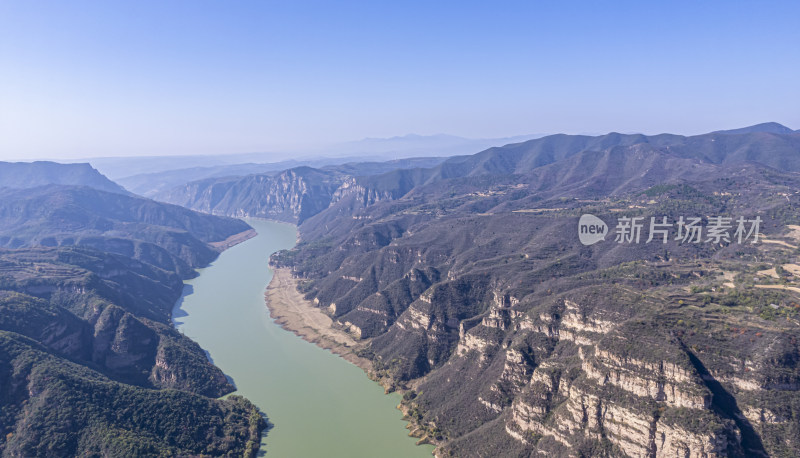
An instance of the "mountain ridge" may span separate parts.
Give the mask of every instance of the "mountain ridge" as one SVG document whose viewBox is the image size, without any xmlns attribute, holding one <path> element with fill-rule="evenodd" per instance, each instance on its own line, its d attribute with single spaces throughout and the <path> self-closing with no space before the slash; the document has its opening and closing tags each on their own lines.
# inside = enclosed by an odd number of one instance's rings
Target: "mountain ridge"
<svg viewBox="0 0 800 458">
<path fill-rule="evenodd" d="M 372 362 L 371 375 L 388 389 L 404 391 L 402 406 L 414 436 L 437 445 L 436 456 L 687 456 L 795 456 L 800 448 L 795 432 L 800 431 L 800 325 L 797 308 L 800 277 L 787 269 L 796 269 L 800 207 L 797 133 L 750 132 L 741 134 L 707 134 L 691 137 L 611 134 L 599 137 L 556 136 L 450 159 L 433 168 L 402 170 L 353 179 L 350 188 L 362 187 L 300 223 L 300 244 L 271 257 L 271 264 L 290 273 L 299 292 L 356 340 L 353 353 Z M 674 233 L 676 220 L 696 215 L 706 227 L 714 215 L 759 219 L 762 242 L 683 243 Z M 637 216 L 644 224 L 641 242 L 619 243 L 612 222 L 606 240 L 588 247 L 579 242 L 576 232 L 580 215 L 591 214 L 606 222 Z M 646 240 L 648 221 L 670 220 L 673 232 L 663 242 Z"/>
<path fill-rule="evenodd" d="M 282 197 L 259 188 L 254 184 L 273 180 L 281 174 L 255 175 L 236 181 L 236 198 L 219 199 L 218 192 L 233 193 L 232 184 L 224 185 L 225 179 L 196 182 L 153 196 L 157 199 L 220 215 L 237 216 L 247 215 L 273 217 L 283 221 L 301 222 L 331 205 L 344 200 L 352 207 L 386 199 L 398 199 L 416 187 L 454 178 L 486 175 L 525 174 L 580 153 L 595 151 L 601 152 L 618 147 L 629 147 L 639 144 L 658 149 L 667 155 L 714 164 L 730 165 L 750 162 L 784 170 L 800 170 L 800 155 L 795 153 L 800 147 L 800 134 L 776 134 L 769 131 L 774 129 L 769 123 L 745 128 L 753 131 L 740 134 L 711 133 L 688 137 L 670 134 L 653 135 L 609 133 L 601 136 L 589 136 L 558 134 L 499 147 L 493 147 L 472 155 L 450 157 L 431 167 L 409 167 L 401 165 L 383 173 L 373 169 L 372 174 L 362 175 L 357 171 L 333 166 L 323 169 L 329 172 L 339 172 L 330 175 L 326 190 L 319 195 L 307 192 L 303 187 L 296 187 L 294 196 L 295 208 L 287 214 L 283 209 L 268 210 L 259 206 L 262 201 L 281 201 Z M 304 203 L 310 205 L 302 218 L 298 217 Z"/>
<path fill-rule="evenodd" d="M 797 130 L 793 130 L 777 122 L 765 122 L 741 128 L 717 131 L 711 133 L 724 134 L 738 134 L 758 132 L 771 133 L 786 134 L 797 133 Z"/>
<path fill-rule="evenodd" d="M 130 195 L 104 191 L 90 187 L 51 184 L 27 189 L 0 188 L 0 400 L 0 453 L 17 456 L 152 455 L 248 454 L 256 451 L 266 423 L 254 405 L 242 398 L 216 399 L 236 389 L 220 370 L 211 363 L 201 347 L 171 326 L 171 311 L 184 289 L 183 280 L 196 274 L 194 269 L 209 264 L 230 239 L 252 236 L 251 228 L 243 222 L 204 214 Z"/>
<path fill-rule="evenodd" d="M 63 164 L 49 161 L 36 161 L 32 162 L 0 162 L 0 187 L 20 189 L 26 189 L 50 184 L 71 185 L 83 185 L 109 192 L 121 194 L 129 194 L 126 190 L 103 175 L 88 163 Z"/>
</svg>

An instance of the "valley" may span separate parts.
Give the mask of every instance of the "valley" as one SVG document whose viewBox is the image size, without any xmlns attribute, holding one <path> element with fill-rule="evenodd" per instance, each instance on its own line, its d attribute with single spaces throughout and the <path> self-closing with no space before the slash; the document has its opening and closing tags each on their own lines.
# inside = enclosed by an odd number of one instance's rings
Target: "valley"
<svg viewBox="0 0 800 458">
<path fill-rule="evenodd" d="M 176 306 L 172 316 L 177 329 L 200 344 L 209 354 L 214 363 L 236 384 L 236 394 L 246 397 L 268 415 L 270 426 L 262 440 L 262 449 L 275 456 L 398 457 L 430 456 L 432 446 L 415 446 L 417 439 L 409 437 L 401 413 L 395 408 L 402 399 L 398 394 L 386 396 L 382 387 L 368 379 L 361 369 L 334 355 L 302 340 L 274 322 L 264 304 L 264 290 L 272 276 L 266 264 L 269 253 L 294 246 L 297 229 L 287 224 L 248 219 L 248 223 L 258 231 L 259 235 L 225 252 L 197 277 L 186 282 L 188 290 Z"/>
<path fill-rule="evenodd" d="M 738 2 L 262 2 L 2 0 L 0 15 L 0 458 L 257 458 L 800 458 L 800 104 L 800 1 Z"/>
<path fill-rule="evenodd" d="M 88 418 L 107 418 L 98 426 L 108 441 L 50 440 L 62 451 L 111 450 L 120 443 L 112 431 L 127 431 L 129 450 L 167 450 L 178 453 L 252 453 L 258 449 L 282 455 L 374 456 L 378 454 L 456 456 L 793 456 L 800 447 L 800 295 L 798 232 L 800 213 L 800 134 L 771 124 L 690 137 L 671 135 L 550 136 L 458 157 L 307 167 L 190 182 L 154 196 L 173 204 L 63 182 L 0 190 L 0 232 L 5 360 L 12 368 L 30 360 L 28 383 L 35 383 L 38 367 L 50 367 L 93 390 L 96 383 L 111 383 L 135 397 L 141 389 L 178 396 L 146 405 L 195 412 L 205 436 L 194 444 L 152 436 L 159 426 L 105 414 L 116 394 L 92 405 Z M 28 407 L 39 400 L 36 388 L 28 396 L 10 390 L 4 418 L 32 418 L 5 430 L 7 449 L 37 453 L 38 435 L 57 437 Z M 579 238 L 579 219 L 587 214 L 606 235 L 585 245 Z M 622 235 L 621 221 L 642 221 L 642 238 Z M 704 237 L 684 235 L 683 220 L 694 220 Z M 711 225 L 728 217 L 728 232 L 714 238 Z M 20 386 L 14 371 L 6 372 L 6 387 Z M 736 229 L 737 218 L 759 226 Z M 671 228 L 658 233 L 654 220 Z"/>
<path fill-rule="evenodd" d="M 794 282 L 799 176 L 782 154 L 764 156 L 767 163 L 782 163 L 781 171 L 762 165 L 757 158 L 740 163 L 717 148 L 714 156 L 683 150 L 684 138 L 636 138 L 610 136 L 588 139 L 546 138 L 450 160 L 432 169 L 412 169 L 356 179 L 361 188 L 300 223 L 301 244 L 272 257 L 272 265 L 292 273 L 302 294 L 355 340 L 351 347 L 357 356 L 371 360 L 370 375 L 390 389 L 404 392 L 404 409 L 420 437 L 437 444 L 437 456 L 505 455 L 514 456 L 531 454 L 605 456 L 792 456 L 798 447 L 798 323 Z M 620 216 L 664 216 L 673 222 L 680 216 L 760 215 L 765 242 L 754 244 L 720 243 L 616 243 L 612 237 L 588 248 L 577 242 L 577 219 L 582 214 L 593 214 L 608 222 Z M 751 148 L 773 134 L 711 134 L 714 140 Z M 793 146 L 798 136 L 778 133 L 780 141 Z M 603 145 L 599 151 L 579 151 L 587 145 Z"/>
</svg>

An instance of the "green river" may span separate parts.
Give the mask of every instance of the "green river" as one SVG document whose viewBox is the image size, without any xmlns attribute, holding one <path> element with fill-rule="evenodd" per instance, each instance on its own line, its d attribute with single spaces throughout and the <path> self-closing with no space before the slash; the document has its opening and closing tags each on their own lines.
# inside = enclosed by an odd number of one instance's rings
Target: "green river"
<svg viewBox="0 0 800 458">
<path fill-rule="evenodd" d="M 290 248 L 295 244 L 296 230 L 293 225 L 250 219 L 248 223 L 258 231 L 258 236 L 227 250 L 210 266 L 201 270 L 197 278 L 187 281 L 184 295 L 173 310 L 173 319 L 178 329 L 201 345 L 214 361 L 235 383 L 237 392 L 254 402 L 268 417 L 273 426 L 262 439 L 262 454 L 269 457 L 430 457 L 433 446 L 414 446 L 416 439 L 408 437 L 400 411 L 395 408 L 401 397 L 396 394 L 385 395 L 382 387 L 369 379 L 362 370 L 334 354 L 306 342 L 275 324 L 270 317 L 264 301 L 264 291 L 272 276 L 267 264 L 269 254 L 281 249 Z"/>
</svg>

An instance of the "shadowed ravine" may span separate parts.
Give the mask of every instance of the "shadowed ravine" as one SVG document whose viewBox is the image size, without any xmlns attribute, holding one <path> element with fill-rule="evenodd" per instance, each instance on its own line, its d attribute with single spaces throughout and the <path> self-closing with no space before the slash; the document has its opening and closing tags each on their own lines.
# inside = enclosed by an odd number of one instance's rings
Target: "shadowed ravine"
<svg viewBox="0 0 800 458">
<path fill-rule="evenodd" d="M 727 417 L 733 420 L 741 433 L 741 444 L 748 456 L 770 456 L 766 453 L 761 439 L 758 434 L 739 408 L 736 400 L 710 373 L 700 359 L 681 342 L 681 345 L 689 358 L 691 363 L 701 376 L 705 384 L 712 393 L 712 404 L 713 408 Z"/>
</svg>

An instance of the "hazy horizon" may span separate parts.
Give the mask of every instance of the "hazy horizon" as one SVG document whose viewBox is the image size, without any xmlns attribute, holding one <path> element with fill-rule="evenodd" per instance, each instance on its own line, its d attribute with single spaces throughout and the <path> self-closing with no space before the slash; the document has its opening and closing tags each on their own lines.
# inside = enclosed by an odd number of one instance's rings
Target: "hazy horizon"
<svg viewBox="0 0 800 458">
<path fill-rule="evenodd" d="M 442 133 L 427 135 L 422 135 L 411 133 L 389 137 L 366 137 L 356 140 L 325 145 L 315 145 L 291 149 L 271 151 L 234 151 L 215 153 L 196 153 L 189 151 L 178 153 L 109 155 L 49 157 L 0 156 L 0 161 L 18 161 L 22 162 L 45 161 L 73 163 L 85 161 L 108 159 L 161 158 L 201 157 L 216 158 L 255 156 L 273 156 L 271 160 L 278 162 L 294 160 L 306 160 L 324 158 L 349 157 L 350 154 L 358 156 L 358 152 L 343 153 L 336 149 L 348 145 L 371 141 L 387 141 L 412 137 L 418 137 L 426 139 L 442 136 L 472 141 L 485 141 L 511 139 L 523 137 L 538 138 L 559 134 L 593 136 L 600 136 L 616 132 L 628 135 L 638 134 L 649 135 L 667 134 L 688 135 L 702 134 L 720 130 L 729 130 L 720 128 L 711 131 L 688 134 L 676 132 L 621 132 L 615 131 L 601 132 L 560 132 L 533 134 L 525 134 L 494 138 L 471 138 Z M 766 121 L 762 123 L 729 127 L 733 129 L 747 127 L 760 124 L 771 123 L 776 121 Z M 778 122 L 777 123 L 789 128 L 794 127 Z M 364 150 L 362 154 L 370 154 L 369 150 Z M 387 160 L 381 157 L 375 158 L 379 160 Z"/>
<path fill-rule="evenodd" d="M 655 5 L 627 2 L 610 6 L 586 1 L 555 5 L 410 2 L 405 4 L 277 2 L 214 3 L 210 2 L 5 2 L 0 7 L 0 158 L 13 160 L 238 154 L 253 152 L 296 152 L 359 139 L 442 133 L 469 138 L 496 138 L 539 133 L 625 132 L 695 134 L 771 121 L 799 128 L 800 62 L 793 58 L 800 31 L 793 22 L 800 9 L 796 2 L 770 2 L 753 6 L 720 2 Z"/>
</svg>

